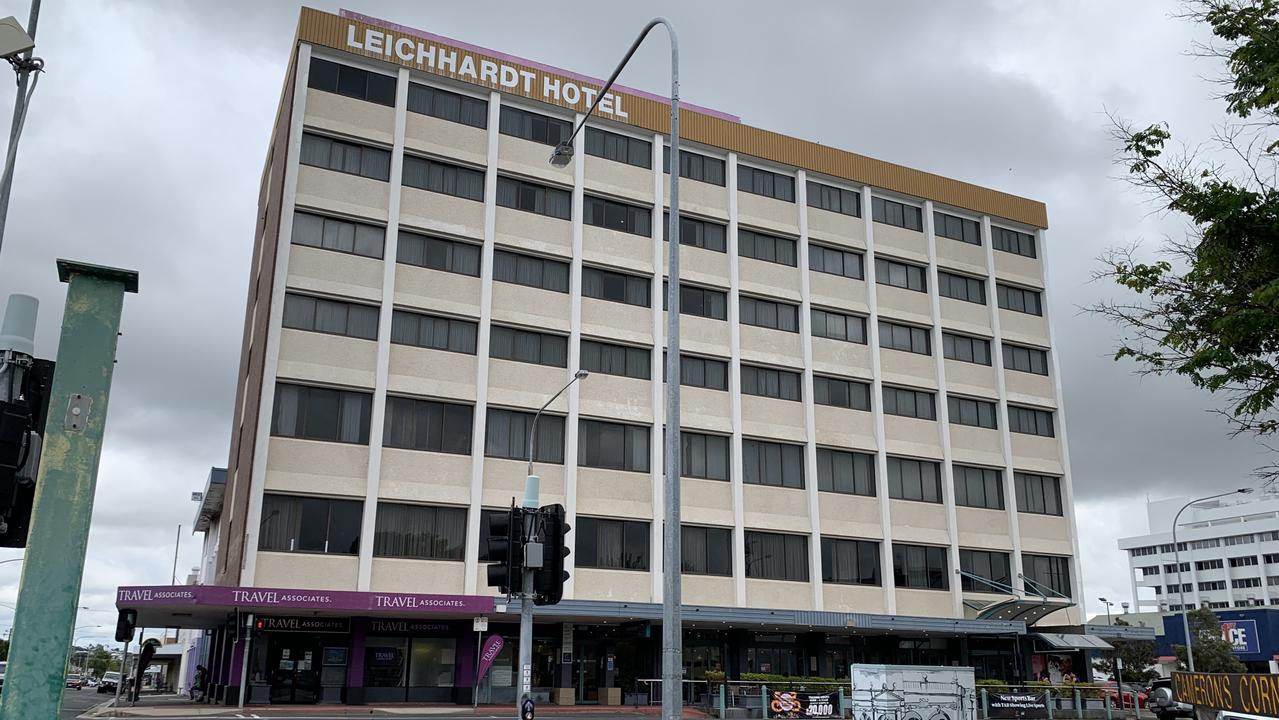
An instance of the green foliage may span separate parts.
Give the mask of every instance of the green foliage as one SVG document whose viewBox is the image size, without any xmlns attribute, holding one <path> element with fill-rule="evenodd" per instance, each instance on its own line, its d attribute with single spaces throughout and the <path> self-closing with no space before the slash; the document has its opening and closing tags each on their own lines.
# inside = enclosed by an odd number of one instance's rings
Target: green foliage
<svg viewBox="0 0 1279 720">
<path fill-rule="evenodd" d="M 1246 672 L 1246 667 L 1234 656 L 1230 643 L 1222 637 L 1220 622 L 1211 609 L 1202 607 L 1188 613 L 1188 620 L 1193 641 L 1196 671 L 1211 673 L 1239 673 Z M 1188 669 L 1185 645 L 1175 645 L 1174 648 L 1180 670 Z"/>
<path fill-rule="evenodd" d="M 100 679 L 104 672 L 110 669 L 118 669 L 118 661 L 112 659 L 109 651 L 99 644 L 91 648 L 88 656 L 87 665 L 92 676 Z"/>
<path fill-rule="evenodd" d="M 1093 668 L 1109 676 L 1115 677 L 1113 658 L 1118 656 L 1122 661 L 1122 677 L 1125 683 L 1129 682 L 1142 683 L 1158 677 L 1158 673 L 1149 669 L 1156 661 L 1156 647 L 1154 641 L 1112 640 L 1111 643 L 1116 649 L 1110 656 L 1094 658 Z M 1115 620 L 1114 625 L 1129 626 L 1128 622 L 1120 618 Z"/>
<path fill-rule="evenodd" d="M 847 683 L 846 679 L 809 676 L 787 676 L 775 674 L 759 673 L 742 673 L 741 680 L 746 681 L 770 683 L 775 683 L 789 687 L 809 685 L 841 685 Z"/>
<path fill-rule="evenodd" d="M 7 661 L 7 658 L 10 644 L 8 639 L 0 639 L 0 661 Z"/>
<path fill-rule="evenodd" d="M 1274 405 L 1279 397 L 1279 191 L 1275 186 L 1276 156 L 1266 151 L 1275 147 L 1270 138 L 1279 122 L 1279 0 L 1196 0 L 1188 17 L 1209 25 L 1221 45 L 1204 48 L 1207 54 L 1223 59 L 1230 75 L 1225 99 L 1228 112 L 1250 122 L 1221 130 L 1215 143 L 1237 160 L 1228 167 L 1170 154 L 1171 129 L 1160 122 L 1138 130 L 1116 119 L 1113 135 L 1122 148 L 1121 160 L 1135 186 L 1151 192 L 1163 208 L 1188 219 L 1187 237 L 1168 240 L 1162 249 L 1165 258 L 1150 262 L 1139 261 L 1133 248 L 1113 251 L 1102 258 L 1104 268 L 1099 274 L 1138 296 L 1132 302 L 1104 302 L 1091 308 L 1119 325 L 1127 333 L 1115 353 L 1115 359 L 1133 358 L 1145 373 L 1181 375 L 1197 386 L 1226 398 L 1225 414 L 1237 431 L 1264 436 L 1279 431 Z"/>
</svg>

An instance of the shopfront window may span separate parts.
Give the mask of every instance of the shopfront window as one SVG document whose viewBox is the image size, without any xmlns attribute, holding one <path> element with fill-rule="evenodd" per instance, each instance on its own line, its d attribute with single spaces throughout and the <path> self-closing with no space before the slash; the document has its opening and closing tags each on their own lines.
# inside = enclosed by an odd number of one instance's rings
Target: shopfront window
<svg viewBox="0 0 1279 720">
<path fill-rule="evenodd" d="M 403 688 L 406 664 L 407 638 L 385 637 L 368 637 L 365 644 L 364 685 L 368 689 L 379 688 Z M 371 692 L 370 699 L 375 696 Z"/>
<path fill-rule="evenodd" d="M 409 686 L 414 687 L 452 687 L 454 683 L 455 641 L 451 638 L 414 638 L 412 642 L 409 678 Z"/>
<path fill-rule="evenodd" d="M 437 702 L 450 700 L 455 678 L 456 640 L 450 637 L 387 637 L 370 637 L 366 640 L 365 661 L 365 685 L 367 699 L 371 702 Z"/>
</svg>

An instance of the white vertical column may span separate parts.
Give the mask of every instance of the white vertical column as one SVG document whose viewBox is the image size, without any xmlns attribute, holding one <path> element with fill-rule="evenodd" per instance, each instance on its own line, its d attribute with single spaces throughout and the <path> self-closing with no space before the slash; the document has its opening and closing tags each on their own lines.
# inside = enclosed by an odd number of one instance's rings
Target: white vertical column
<svg viewBox="0 0 1279 720">
<path fill-rule="evenodd" d="M 369 459 L 358 558 L 357 589 L 363 592 L 370 589 L 380 478 L 380 465 L 384 435 L 386 402 L 389 368 L 390 341 L 394 306 L 394 284 L 396 269 L 398 227 L 401 199 L 401 188 L 409 77 L 408 68 L 401 68 L 398 73 L 396 94 L 393 142 L 390 171 L 388 212 L 383 255 L 383 280 L 378 330 L 374 393 L 371 411 L 371 424 L 369 436 Z"/>
<path fill-rule="evenodd" d="M 492 312 L 493 262 L 494 254 L 499 128 L 501 94 L 491 91 L 489 98 L 487 158 L 485 173 L 483 239 L 480 274 L 481 284 L 480 315 L 478 319 L 476 393 L 472 437 L 472 471 L 466 548 L 465 583 L 466 594 L 476 594 L 479 557 L 479 540 L 482 509 L 484 466 L 485 460 L 484 450 L 489 372 L 489 352 Z"/>
<path fill-rule="evenodd" d="M 876 447 L 876 495 L 879 502 L 882 539 L 880 557 L 885 607 L 886 614 L 896 614 L 895 582 L 892 547 L 892 530 L 891 507 L 887 481 L 887 460 L 883 408 L 883 392 L 881 361 L 878 326 L 877 292 L 875 274 L 874 238 L 872 212 L 872 189 L 865 185 L 862 190 L 862 209 L 866 250 L 864 265 L 869 315 L 867 322 L 867 341 L 870 349 L 872 378 L 872 406 Z"/>
<path fill-rule="evenodd" d="M 650 525 L 650 561 L 651 594 L 654 602 L 662 602 L 663 538 L 661 519 L 664 515 L 664 445 L 663 440 L 665 393 L 662 381 L 665 365 L 663 358 L 665 327 L 662 308 L 665 296 L 663 289 L 664 235 L 667 223 L 663 222 L 664 198 L 663 148 L 665 140 L 661 134 L 654 134 L 652 140 L 653 155 L 652 159 L 654 190 L 653 219 L 651 223 L 652 261 L 654 270 L 650 294 L 653 345 L 651 355 L 651 399 L 654 421 L 653 431 L 650 435 L 650 477 L 653 519 Z"/>
<path fill-rule="evenodd" d="M 1141 612 L 1141 606 L 1138 595 L 1138 586 L 1136 577 L 1137 569 L 1134 565 L 1130 556 L 1128 571 L 1131 590 L 1131 606 L 1135 612 Z"/>
<path fill-rule="evenodd" d="M 1059 362 L 1059 354 L 1050 313 L 1047 309 L 1050 290 L 1048 275 L 1048 252 L 1045 229 L 1038 229 L 1035 234 L 1043 269 L 1042 275 L 1044 287 L 1043 296 L 1044 320 L 1047 327 L 1050 348 L 1049 359 L 1049 368 L 1053 379 L 1057 419 L 1056 426 L 1062 470 L 1063 505 L 1072 545 L 1071 570 L 1072 596 L 1081 609 L 1084 600 L 1080 552 L 1068 441 L 1066 415 Z M 1081 620 L 1084 613 L 1079 609 Z"/>
<path fill-rule="evenodd" d="M 249 471 L 250 486 L 248 507 L 239 532 L 243 541 L 241 561 L 240 586 L 254 585 L 257 554 L 257 535 L 260 523 L 277 374 L 284 299 L 288 270 L 298 172 L 312 46 L 302 42 L 298 47 L 286 157 L 278 160 L 285 163 L 283 189 L 280 201 L 280 214 L 263 362 L 263 367 L 252 465 Z"/>
<path fill-rule="evenodd" d="M 1012 587 L 1024 593 L 1022 556 L 1011 441 L 1005 373 L 1003 364 L 1002 337 L 996 287 L 993 243 L 989 216 L 983 216 L 981 220 L 981 240 L 985 251 L 986 271 L 985 282 L 990 321 L 992 330 L 991 351 L 992 363 L 995 371 L 998 401 L 998 421 L 1003 456 L 1004 498 L 1012 549 Z M 1055 356 L 1055 349 L 1048 354 Z"/>
<path fill-rule="evenodd" d="M 570 333 L 567 369 L 565 382 L 569 382 L 580 367 L 583 231 L 584 195 L 584 165 L 587 160 L 582 148 L 584 131 L 574 139 L 574 181 L 571 212 L 572 234 L 572 257 L 570 267 Z M 568 547 L 573 549 L 575 540 L 579 429 L 579 402 L 581 382 L 571 384 L 568 392 L 564 458 L 566 520 L 570 528 L 566 541 Z M 564 586 L 564 597 L 573 598 L 575 557 L 571 551 L 564 563 L 564 568 L 570 575 Z M 581 123 L 583 118 L 580 113 L 575 116 L 574 125 Z"/>
<path fill-rule="evenodd" d="M 806 184 L 806 172 L 802 169 L 797 172 L 796 185 L 796 202 L 798 214 L 799 237 L 797 262 L 800 271 L 801 287 L 800 327 L 803 364 L 802 393 L 806 439 L 805 452 L 805 484 L 810 522 L 809 573 L 813 596 L 813 609 L 820 611 L 824 609 L 824 599 L 821 557 L 821 531 L 816 452 L 816 443 L 811 323 L 811 309 Z"/>
<path fill-rule="evenodd" d="M 950 569 L 948 581 L 952 597 L 952 610 L 956 618 L 964 618 L 962 590 L 962 576 L 957 573 L 960 563 L 956 509 L 954 495 L 954 480 L 947 392 L 940 309 L 940 289 L 936 253 L 936 238 L 933 220 L 933 203 L 925 200 L 923 211 L 923 222 L 927 243 L 930 309 L 931 317 L 930 339 L 938 387 L 936 413 L 943 456 L 942 497 L 947 518 L 948 550 Z"/>
<path fill-rule="evenodd" d="M 1257 593 L 1258 597 L 1265 605 L 1269 605 L 1271 593 L 1267 578 L 1266 566 L 1263 549 L 1262 551 L 1263 544 L 1259 543 L 1257 546 L 1256 558 L 1258 563 L 1260 583 Z"/>
<path fill-rule="evenodd" d="M 737 605 L 743 607 L 747 604 L 744 527 L 743 452 L 740 369 L 741 364 L 739 314 L 738 212 L 737 183 L 737 153 L 728 153 L 726 183 L 728 195 L 729 219 L 727 233 L 727 247 L 730 281 L 727 314 L 730 332 L 729 392 L 732 435 L 731 439 L 730 478 L 734 527 L 733 535 L 735 599 Z"/>
</svg>

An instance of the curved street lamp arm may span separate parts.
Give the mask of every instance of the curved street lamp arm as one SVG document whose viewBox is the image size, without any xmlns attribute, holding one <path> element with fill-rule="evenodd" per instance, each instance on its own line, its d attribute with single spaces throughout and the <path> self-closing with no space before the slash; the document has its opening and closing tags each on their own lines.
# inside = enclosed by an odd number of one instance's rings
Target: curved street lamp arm
<svg viewBox="0 0 1279 720">
<path fill-rule="evenodd" d="M 538 420 L 545 409 L 551 404 L 571 386 L 580 379 L 586 377 L 589 373 L 584 370 L 579 370 L 574 373 L 573 378 L 558 391 L 547 400 L 537 411 L 530 426 L 528 441 L 528 454 L 526 475 L 533 475 L 532 471 L 534 450 L 535 433 Z"/>
<path fill-rule="evenodd" d="M 1236 494 L 1247 494 L 1252 492 L 1254 488 L 1241 488 L 1232 491 L 1215 494 L 1189 501 L 1181 507 L 1175 515 L 1172 525 L 1172 543 L 1174 550 L 1174 568 L 1177 574 L 1177 583 L 1183 631 L 1185 636 L 1188 668 L 1192 673 L 1195 669 L 1193 651 L 1193 644 L 1189 627 L 1185 598 L 1185 585 L 1181 567 L 1177 536 L 1177 530 L 1180 516 L 1186 509 L 1195 504 Z"/>
</svg>

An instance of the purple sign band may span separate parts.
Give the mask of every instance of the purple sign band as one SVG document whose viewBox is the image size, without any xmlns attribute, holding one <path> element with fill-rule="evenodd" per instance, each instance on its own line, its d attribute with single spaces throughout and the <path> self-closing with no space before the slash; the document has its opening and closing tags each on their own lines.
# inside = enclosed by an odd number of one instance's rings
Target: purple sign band
<svg viewBox="0 0 1279 720">
<path fill-rule="evenodd" d="M 489 636 L 483 645 L 480 657 L 480 664 L 478 670 L 478 674 L 475 681 L 475 686 L 478 686 L 503 648 L 505 643 L 503 638 L 500 635 L 494 634 Z"/>
<path fill-rule="evenodd" d="M 124 586 L 117 589 L 117 608 L 153 607 L 177 605 L 193 605 L 345 611 L 358 612 L 395 612 L 400 614 L 415 611 L 437 615 L 452 614 L 462 616 L 491 613 L 495 608 L 495 598 L 483 596 L 317 590 L 201 585 L 178 586 Z"/>
<path fill-rule="evenodd" d="M 602 87 L 603 80 L 479 46 L 353 11 L 340 9 L 339 14 L 342 18 L 392 30 L 404 35 L 413 36 L 480 54 L 531 67 Z M 737 123 L 741 123 L 741 118 L 735 115 L 686 102 L 681 100 L 681 108 Z M 611 89 L 669 105 L 669 99 L 653 93 L 617 84 Z"/>
</svg>

